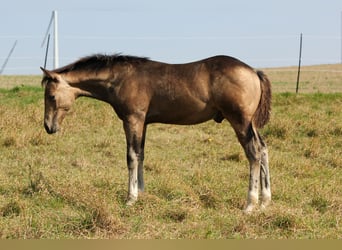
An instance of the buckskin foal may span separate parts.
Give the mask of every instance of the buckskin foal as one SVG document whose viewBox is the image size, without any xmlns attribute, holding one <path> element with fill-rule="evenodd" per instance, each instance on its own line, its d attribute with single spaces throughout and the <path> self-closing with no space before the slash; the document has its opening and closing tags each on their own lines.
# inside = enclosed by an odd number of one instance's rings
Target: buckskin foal
<svg viewBox="0 0 342 250">
<path fill-rule="evenodd" d="M 138 192 L 144 190 L 143 169 L 145 136 L 147 125 L 151 123 L 161 123 L 187 125 L 201 123 L 212 119 L 219 123 L 226 119 L 234 129 L 238 139 L 244 150 L 250 164 L 250 174 L 247 203 L 245 211 L 250 212 L 257 206 L 259 198 L 259 186 L 261 190 L 261 208 L 267 207 L 271 200 L 271 194 L 267 147 L 257 130 L 265 125 L 269 120 L 271 104 L 271 83 L 263 72 L 255 70 L 244 63 L 234 58 L 226 56 L 217 56 L 186 64 L 169 64 L 153 61 L 147 58 L 119 55 L 103 55 L 99 54 L 83 58 L 69 65 L 51 71 L 41 68 L 44 73 L 42 84 L 45 88 L 45 109 L 44 126 L 49 135 L 58 131 L 67 111 L 78 97 L 83 96 L 95 98 L 109 103 L 123 123 L 127 144 L 128 188 L 128 205 L 134 204 L 138 197 Z"/>
</svg>

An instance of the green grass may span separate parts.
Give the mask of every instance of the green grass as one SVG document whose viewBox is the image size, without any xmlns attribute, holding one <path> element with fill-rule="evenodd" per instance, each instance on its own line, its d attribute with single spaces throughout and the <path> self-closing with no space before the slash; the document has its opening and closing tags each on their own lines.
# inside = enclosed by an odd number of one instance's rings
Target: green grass
<svg viewBox="0 0 342 250">
<path fill-rule="evenodd" d="M 315 93 L 309 94 L 275 93 L 273 97 L 273 108 L 271 121 L 261 132 L 269 146 L 271 178 L 273 195 L 272 205 L 264 212 L 258 211 L 250 216 L 241 212 L 246 202 L 249 171 L 248 163 L 228 122 L 217 124 L 213 121 L 194 126 L 181 126 L 154 124 L 148 127 L 146 146 L 145 173 L 146 191 L 134 207 L 125 207 L 127 188 L 126 146 L 122 125 L 109 105 L 86 98 L 78 100 L 63 123 L 61 133 L 54 135 L 47 135 L 43 127 L 43 90 L 37 81 L 36 87 L 27 85 L 0 89 L 0 238 L 101 238 L 170 239 L 174 238 L 211 239 L 231 238 L 235 239 L 258 238 L 280 239 L 289 238 L 341 239 L 342 197 L 342 111 L 342 93 Z"/>
</svg>

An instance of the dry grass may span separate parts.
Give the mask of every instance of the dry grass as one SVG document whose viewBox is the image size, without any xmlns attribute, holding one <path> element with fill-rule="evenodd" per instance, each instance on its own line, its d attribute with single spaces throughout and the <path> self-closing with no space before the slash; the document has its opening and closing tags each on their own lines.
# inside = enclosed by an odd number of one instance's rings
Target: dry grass
<svg viewBox="0 0 342 250">
<path fill-rule="evenodd" d="M 267 211 L 246 216 L 241 210 L 245 204 L 248 179 L 248 164 L 231 128 L 228 123 L 218 124 L 211 122 L 195 126 L 150 125 L 147 133 L 145 169 L 146 191 L 134 207 L 125 207 L 127 187 L 127 171 L 125 159 L 125 141 L 121 123 L 107 104 L 89 99 L 80 99 L 66 118 L 61 133 L 52 136 L 45 133 L 42 124 L 43 110 L 42 89 L 38 87 L 19 87 L 11 89 L 0 89 L 0 238 L 117 238 L 170 239 L 175 238 L 208 239 L 233 238 L 237 239 L 256 238 L 278 239 L 283 238 L 316 238 L 341 239 L 342 197 L 341 177 L 342 173 L 342 94 L 304 94 L 274 93 L 272 119 L 262 132 L 269 146 L 273 195 L 273 203 Z M 17 77 L 26 86 L 32 84 L 32 79 L 39 81 L 38 77 Z M 280 91 L 274 83 L 275 92 Z"/>
<path fill-rule="evenodd" d="M 33 76 L 26 76 L 6 75 L 0 75 L 0 88 L 3 89 L 8 89 L 20 86 L 39 86 L 41 81 L 41 76 L 31 75 Z"/>
<path fill-rule="evenodd" d="M 307 66 L 301 67 L 300 79 L 299 84 L 299 93 L 311 93 L 315 92 L 326 93 L 331 93 L 342 92 L 342 64 L 336 64 L 332 65 L 323 65 Z M 273 90 L 276 92 L 295 92 L 296 88 L 297 77 L 298 67 L 287 67 L 283 68 L 275 68 L 263 69 L 265 71 L 272 81 L 273 85 Z"/>
</svg>

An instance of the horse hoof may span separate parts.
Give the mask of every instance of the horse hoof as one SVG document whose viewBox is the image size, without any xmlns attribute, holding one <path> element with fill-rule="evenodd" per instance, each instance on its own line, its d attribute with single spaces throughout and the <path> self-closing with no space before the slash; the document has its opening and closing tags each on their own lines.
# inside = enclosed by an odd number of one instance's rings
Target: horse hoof
<svg viewBox="0 0 342 250">
<path fill-rule="evenodd" d="M 251 213 L 255 210 L 255 206 L 250 204 L 251 205 L 249 205 L 244 209 L 244 213 L 248 215 L 251 214 L 253 214 Z"/>
<path fill-rule="evenodd" d="M 260 205 L 260 209 L 261 211 L 265 211 L 270 204 L 270 201 L 266 202 L 264 202 Z"/>
<path fill-rule="evenodd" d="M 126 206 L 133 206 L 136 201 L 130 200 L 126 202 Z"/>
<path fill-rule="evenodd" d="M 135 198 L 136 199 L 132 198 L 129 198 L 126 203 L 126 206 L 132 206 L 136 203 L 137 199 Z"/>
</svg>

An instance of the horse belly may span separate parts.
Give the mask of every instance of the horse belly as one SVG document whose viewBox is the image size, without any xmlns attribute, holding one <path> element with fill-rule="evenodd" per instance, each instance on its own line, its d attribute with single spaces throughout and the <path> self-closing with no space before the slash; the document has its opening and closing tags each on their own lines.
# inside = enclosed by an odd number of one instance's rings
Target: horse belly
<svg viewBox="0 0 342 250">
<path fill-rule="evenodd" d="M 163 103 L 149 109 L 146 119 L 147 123 L 163 123 L 170 124 L 189 125 L 201 123 L 207 121 L 211 119 L 216 115 L 217 111 L 212 107 L 206 104 L 202 103 L 201 104 L 197 103 L 178 103 L 172 102 L 168 104 Z"/>
</svg>

